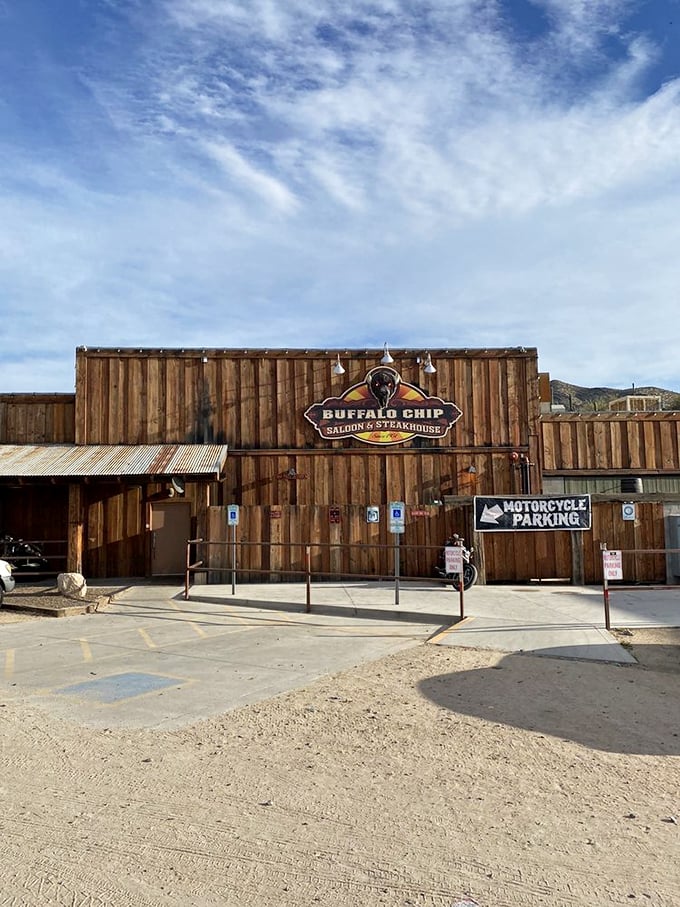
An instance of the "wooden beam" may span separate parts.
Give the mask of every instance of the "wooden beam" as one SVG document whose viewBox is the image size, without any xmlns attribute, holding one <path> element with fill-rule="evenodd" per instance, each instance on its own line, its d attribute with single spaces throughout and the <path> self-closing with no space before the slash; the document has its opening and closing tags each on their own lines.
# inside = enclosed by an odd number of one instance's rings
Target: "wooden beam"
<svg viewBox="0 0 680 907">
<path fill-rule="evenodd" d="M 70 484 L 69 489 L 68 521 L 67 558 L 67 568 L 68 572 L 83 573 L 83 561 L 85 526 L 85 515 L 83 486 L 79 484 Z"/>
</svg>

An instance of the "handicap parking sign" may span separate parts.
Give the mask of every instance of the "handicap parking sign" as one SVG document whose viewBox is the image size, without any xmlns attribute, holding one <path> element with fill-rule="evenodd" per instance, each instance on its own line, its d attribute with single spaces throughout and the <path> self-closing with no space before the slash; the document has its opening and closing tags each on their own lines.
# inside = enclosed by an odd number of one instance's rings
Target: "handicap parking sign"
<svg viewBox="0 0 680 907">
<path fill-rule="evenodd" d="M 392 502 L 390 505 L 390 533 L 400 534 L 404 532 L 405 524 L 405 506 L 403 502 Z"/>
</svg>

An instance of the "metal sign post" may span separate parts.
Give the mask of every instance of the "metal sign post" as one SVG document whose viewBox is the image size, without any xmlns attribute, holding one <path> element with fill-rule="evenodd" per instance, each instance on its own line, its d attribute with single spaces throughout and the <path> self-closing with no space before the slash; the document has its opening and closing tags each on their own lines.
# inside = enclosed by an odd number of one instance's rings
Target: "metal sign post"
<svg viewBox="0 0 680 907">
<path fill-rule="evenodd" d="M 231 573 L 232 595 L 235 595 L 236 579 L 236 528 L 239 522 L 239 518 L 240 514 L 238 505 L 231 503 L 228 507 L 228 524 L 231 528 L 232 542 Z"/>
<path fill-rule="evenodd" d="M 601 547 L 603 568 L 603 588 L 605 623 L 605 627 L 608 632 L 611 628 L 609 592 L 609 579 L 618 580 L 623 579 L 622 562 L 622 552 L 619 550 L 608 550 L 606 543 L 602 543 Z"/>
<path fill-rule="evenodd" d="M 453 546 L 446 546 L 444 550 L 445 558 L 445 571 L 446 575 L 451 574 L 459 576 L 459 596 L 460 620 L 464 619 L 464 565 L 463 548 L 459 545 Z"/>
<path fill-rule="evenodd" d="M 400 535 L 404 533 L 405 529 L 405 506 L 404 502 L 391 502 L 389 506 L 390 512 L 390 531 L 394 536 L 394 562 L 395 584 L 395 605 L 399 605 L 399 586 L 400 564 Z"/>
</svg>

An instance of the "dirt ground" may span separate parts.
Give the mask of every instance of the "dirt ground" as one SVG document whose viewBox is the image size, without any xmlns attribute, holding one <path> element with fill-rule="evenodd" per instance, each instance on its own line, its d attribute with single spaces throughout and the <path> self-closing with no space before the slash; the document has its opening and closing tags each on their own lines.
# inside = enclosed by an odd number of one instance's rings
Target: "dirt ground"
<svg viewBox="0 0 680 907">
<path fill-rule="evenodd" d="M 680 631 L 644 631 L 621 637 L 643 664 L 618 666 L 422 645 L 265 702 L 174 732 L 94 730 L 49 717 L 6 685 L 0 686 L 0 835 L 0 905 L 220 905 L 226 907 L 372 907 L 376 905 L 515 907 L 632 904 L 680 906 L 680 674 L 677 669 Z"/>
</svg>

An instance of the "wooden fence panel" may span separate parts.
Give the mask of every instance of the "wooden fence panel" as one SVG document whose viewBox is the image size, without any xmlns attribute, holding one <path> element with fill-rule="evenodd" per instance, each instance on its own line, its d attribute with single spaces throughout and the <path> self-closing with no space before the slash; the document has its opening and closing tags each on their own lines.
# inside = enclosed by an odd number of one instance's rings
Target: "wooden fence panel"
<svg viewBox="0 0 680 907">
<path fill-rule="evenodd" d="M 75 399 L 73 394 L 1 394 L 0 399 L 0 443 L 21 444 L 74 443 L 74 423 Z"/>
<path fill-rule="evenodd" d="M 543 463 L 546 472 L 591 471 L 596 472 L 626 470 L 644 471 L 671 470 L 680 471 L 680 411 L 658 411 L 641 413 L 615 412 L 589 413 L 558 413 L 542 416 L 540 425 Z"/>
<path fill-rule="evenodd" d="M 329 523 L 329 507 L 314 505 L 284 506 L 275 507 L 242 507 L 238 536 L 239 540 L 262 543 L 239 547 L 239 565 L 256 573 L 243 575 L 241 581 L 267 581 L 267 571 L 280 571 L 279 580 L 287 580 L 283 571 L 304 569 L 304 545 L 312 544 L 312 572 L 325 577 L 336 575 L 393 575 L 395 537 L 388 532 L 388 515 L 383 504 L 380 524 L 367 524 L 364 505 L 339 505 L 340 523 Z M 505 532 L 480 534 L 486 568 L 487 582 L 527 582 L 533 580 L 572 580 L 572 537 L 569 531 L 541 532 Z M 593 529 L 583 533 L 584 580 L 588 585 L 602 582 L 600 543 L 606 542 L 610 549 L 664 549 L 663 505 L 658 502 L 638 502 L 638 520 L 629 522 L 621 519 L 620 502 L 598 502 L 593 504 Z M 400 538 L 401 575 L 431 577 L 442 544 L 454 531 L 472 542 L 472 512 L 469 503 L 444 507 L 406 505 L 406 532 Z M 624 558 L 624 576 L 630 582 L 660 583 L 665 581 L 665 555 L 630 555 Z M 215 539 L 226 538 L 226 515 L 224 507 L 210 507 L 210 527 Z M 218 566 L 218 554 L 210 553 L 211 563 Z M 275 541 L 286 545 L 270 547 Z"/>
<path fill-rule="evenodd" d="M 665 533 L 663 504 L 659 502 L 636 502 L 637 517 L 636 521 L 624 521 L 621 517 L 621 502 L 597 502 L 593 507 L 593 532 L 585 534 L 584 562 L 586 583 L 602 583 L 602 567 L 601 544 L 605 543 L 610 550 L 654 549 L 660 550 L 665 548 Z M 624 581 L 634 583 L 664 583 L 666 578 L 666 555 L 626 554 L 623 561 Z"/>
</svg>

